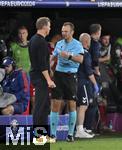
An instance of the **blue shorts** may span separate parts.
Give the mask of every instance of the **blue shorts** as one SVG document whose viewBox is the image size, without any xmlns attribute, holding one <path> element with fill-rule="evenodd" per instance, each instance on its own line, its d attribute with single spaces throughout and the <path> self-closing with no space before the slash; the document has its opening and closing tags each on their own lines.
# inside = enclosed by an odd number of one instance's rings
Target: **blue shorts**
<svg viewBox="0 0 122 150">
<path fill-rule="evenodd" d="M 85 105 L 88 106 L 90 102 L 91 104 L 93 101 L 93 95 L 94 97 L 93 92 L 93 86 L 91 82 L 87 80 L 84 79 L 79 81 L 78 82 L 77 97 L 78 98 L 77 101 L 77 106 Z"/>
</svg>

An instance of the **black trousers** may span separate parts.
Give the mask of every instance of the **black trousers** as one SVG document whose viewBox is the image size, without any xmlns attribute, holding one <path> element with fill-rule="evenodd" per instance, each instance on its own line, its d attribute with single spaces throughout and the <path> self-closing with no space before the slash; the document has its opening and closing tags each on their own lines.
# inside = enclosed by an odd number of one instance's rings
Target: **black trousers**
<svg viewBox="0 0 122 150">
<path fill-rule="evenodd" d="M 48 116 L 50 108 L 49 101 L 49 97 L 48 86 L 46 80 L 39 80 L 35 82 L 33 82 L 33 84 L 35 88 L 35 105 L 33 115 L 33 123 L 34 125 L 43 126 L 47 125 L 48 121 Z"/>
</svg>

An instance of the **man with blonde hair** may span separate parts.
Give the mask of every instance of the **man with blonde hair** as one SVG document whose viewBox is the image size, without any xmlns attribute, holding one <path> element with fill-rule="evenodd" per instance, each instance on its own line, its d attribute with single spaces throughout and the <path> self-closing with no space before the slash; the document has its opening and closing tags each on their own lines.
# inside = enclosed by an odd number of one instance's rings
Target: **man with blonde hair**
<svg viewBox="0 0 122 150">
<path fill-rule="evenodd" d="M 31 64 L 31 69 L 30 74 L 31 80 L 35 88 L 35 106 L 33 114 L 33 117 L 34 125 L 47 125 L 48 116 L 49 110 L 49 98 L 48 87 L 53 88 L 55 87 L 55 85 L 53 81 L 51 79 L 49 74 L 50 70 L 49 59 L 49 53 L 48 44 L 45 38 L 49 33 L 50 31 L 50 19 L 46 17 L 41 17 L 37 19 L 36 24 L 37 33 L 32 37 L 29 43 L 29 52 Z"/>
</svg>

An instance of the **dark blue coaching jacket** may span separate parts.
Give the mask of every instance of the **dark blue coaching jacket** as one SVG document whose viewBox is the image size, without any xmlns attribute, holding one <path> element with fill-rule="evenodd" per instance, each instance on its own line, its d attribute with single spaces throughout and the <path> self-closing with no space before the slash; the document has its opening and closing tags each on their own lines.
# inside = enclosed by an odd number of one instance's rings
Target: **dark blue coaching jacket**
<svg viewBox="0 0 122 150">
<path fill-rule="evenodd" d="M 21 114 L 26 110 L 28 103 L 28 102 L 30 99 L 30 89 L 29 80 L 25 72 L 21 70 L 14 70 L 13 72 L 8 75 L 6 75 L 2 82 L 3 92 L 7 92 L 15 95 L 17 99 L 17 101 L 13 104 L 12 104 L 14 108 L 14 114 Z"/>
<path fill-rule="evenodd" d="M 93 74 L 92 63 L 92 61 L 90 53 L 85 49 L 84 50 L 84 57 L 82 65 L 81 63 L 78 70 L 78 79 L 79 81 L 84 80 L 89 80 L 89 77 L 87 77 Z"/>
</svg>

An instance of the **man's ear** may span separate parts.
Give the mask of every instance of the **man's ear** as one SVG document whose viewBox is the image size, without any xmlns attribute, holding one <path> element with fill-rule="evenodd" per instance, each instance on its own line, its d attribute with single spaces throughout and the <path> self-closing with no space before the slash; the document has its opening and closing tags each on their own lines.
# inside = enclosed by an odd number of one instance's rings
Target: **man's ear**
<svg viewBox="0 0 122 150">
<path fill-rule="evenodd" d="M 71 32 L 72 36 L 74 34 L 74 30 L 72 30 Z"/>
</svg>

